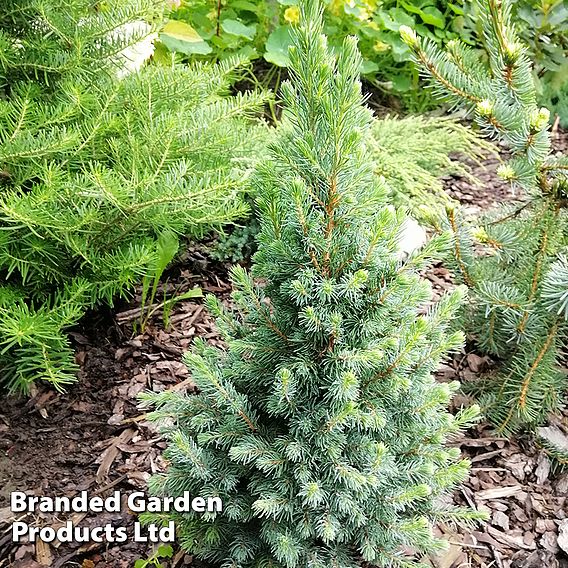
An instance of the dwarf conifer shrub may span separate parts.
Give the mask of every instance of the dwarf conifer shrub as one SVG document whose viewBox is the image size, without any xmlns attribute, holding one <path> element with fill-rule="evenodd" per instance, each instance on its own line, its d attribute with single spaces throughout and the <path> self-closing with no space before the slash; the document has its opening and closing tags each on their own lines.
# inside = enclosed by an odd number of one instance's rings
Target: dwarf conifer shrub
<svg viewBox="0 0 568 568">
<path fill-rule="evenodd" d="M 506 0 L 482 0 L 479 6 L 489 65 L 484 64 L 477 53 L 459 42 L 453 41 L 444 52 L 429 40 L 418 38 L 412 29 L 401 29 L 402 36 L 412 49 L 422 70 L 433 78 L 435 89 L 455 103 L 463 104 L 473 112 L 476 121 L 487 135 L 502 139 L 510 148 L 513 158 L 499 169 L 500 176 L 516 185 L 522 193 L 524 202 L 493 215 L 477 231 L 461 220 L 458 212 L 449 209 L 447 225 L 454 234 L 454 262 L 463 280 L 472 290 L 472 331 L 481 349 L 498 357 L 502 362 L 500 372 L 485 384 L 486 390 L 482 400 L 489 416 L 502 432 L 514 432 L 522 426 L 540 424 L 550 411 L 558 408 L 567 386 L 566 373 L 559 351 L 568 338 L 568 329 L 566 305 L 568 294 L 565 254 L 568 244 L 568 159 L 552 155 L 548 128 L 549 111 L 537 106 L 531 64 L 517 35 L 510 14 L 511 3 Z M 473 249 L 477 243 L 485 249 L 478 253 Z"/>
<path fill-rule="evenodd" d="M 475 512 L 452 509 L 437 499 L 467 476 L 468 462 L 459 458 L 459 450 L 445 448 L 444 441 L 475 418 L 476 407 L 452 415 L 445 411 L 456 384 L 437 384 L 431 376 L 442 357 L 462 344 L 462 333 L 447 330 L 464 296 L 461 287 L 424 313 L 423 309 L 430 296 L 430 286 L 417 272 L 447 245 L 447 237 L 438 237 L 404 262 L 399 260 L 397 243 L 404 217 L 385 205 L 385 187 L 373 173 L 373 162 L 364 143 L 372 116 L 363 104 L 358 80 L 360 61 L 354 38 L 347 38 L 336 59 L 321 32 L 321 13 L 316 2 L 308 2 L 290 50 L 292 80 L 281 88 L 285 110 L 270 162 L 259 168 L 257 193 L 260 197 L 261 232 L 251 275 L 239 266 L 233 270 L 235 312 L 228 311 L 212 296 L 206 301 L 227 341 L 226 352 L 198 341 L 186 360 L 200 394 L 185 396 L 178 393 L 146 394 L 145 401 L 158 406 L 152 417 L 161 422 L 169 444 L 165 455 L 170 465 L 166 474 L 152 479 L 150 490 L 157 495 L 178 496 L 187 490 L 193 495 L 222 498 L 223 512 L 145 516 L 147 521 L 175 519 L 182 547 L 216 566 L 240 568 L 356 568 L 366 561 L 380 567 L 419 566 L 405 551 L 432 552 L 444 546 L 430 532 L 434 520 L 473 519 Z"/>
<path fill-rule="evenodd" d="M 165 231 L 194 236 L 242 215 L 244 208 L 238 196 L 250 168 L 249 161 L 261 133 L 247 119 L 262 106 L 264 99 L 257 94 L 225 97 L 237 62 L 166 68 L 151 66 L 131 74 L 148 55 L 159 2 L 144 0 L 93 2 L 88 0 L 0 1 L 0 376 L 11 390 L 27 390 L 32 381 L 43 378 L 58 387 L 73 380 L 75 370 L 65 328 L 77 322 L 87 307 L 125 293 L 147 273 L 153 274 L 158 254 L 158 236 Z"/>
</svg>

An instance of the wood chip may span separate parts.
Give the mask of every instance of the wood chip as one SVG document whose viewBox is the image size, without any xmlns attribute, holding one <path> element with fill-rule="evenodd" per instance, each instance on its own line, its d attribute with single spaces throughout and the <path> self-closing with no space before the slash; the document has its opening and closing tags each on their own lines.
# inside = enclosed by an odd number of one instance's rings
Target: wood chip
<svg viewBox="0 0 568 568">
<path fill-rule="evenodd" d="M 488 534 L 490 534 L 495 540 L 512 548 L 518 549 L 533 550 L 535 549 L 535 544 L 529 545 L 525 543 L 522 535 L 517 535 L 517 536 L 505 533 L 489 525 L 486 528 Z"/>
<path fill-rule="evenodd" d="M 485 454 L 480 454 L 470 459 L 471 463 L 475 463 L 489 459 L 498 455 L 502 454 L 502 450 L 500 449 L 498 450 L 492 451 L 484 453 Z"/>
<path fill-rule="evenodd" d="M 548 479 L 550 473 L 551 467 L 551 463 L 548 457 L 544 452 L 540 452 L 538 459 L 538 463 L 535 472 L 536 479 L 538 484 L 541 485 Z"/>
<path fill-rule="evenodd" d="M 492 488 L 476 492 L 474 495 L 475 499 L 483 500 L 496 499 L 513 496 L 521 492 L 523 488 L 519 485 L 514 485 L 516 486 L 498 487 Z"/>
<path fill-rule="evenodd" d="M 497 526 L 507 531 L 509 530 L 509 517 L 501 511 L 497 510 L 493 512 L 492 519 L 492 524 Z"/>
<path fill-rule="evenodd" d="M 429 559 L 435 568 L 456 568 L 461 565 L 466 560 L 466 556 L 462 548 L 461 543 L 462 537 L 457 533 L 449 533 L 444 536 L 444 538 L 449 540 L 450 544 L 448 550 L 440 555 L 433 556 Z"/>
<path fill-rule="evenodd" d="M 548 552 L 544 550 L 538 550 L 533 552 L 520 563 L 518 565 L 519 568 L 558 568 L 558 563 L 556 559 Z"/>
<path fill-rule="evenodd" d="M 467 361 L 468 365 L 473 372 L 478 373 L 486 365 L 487 359 L 479 356 L 473 353 L 469 353 L 467 356 Z"/>
<path fill-rule="evenodd" d="M 558 494 L 563 495 L 568 494 L 568 472 L 562 474 L 557 478 L 555 486 L 556 486 L 556 490 Z"/>
<path fill-rule="evenodd" d="M 549 531 L 544 533 L 540 540 L 540 543 L 543 548 L 554 554 L 556 554 L 559 550 L 557 539 L 557 535 L 551 531 Z"/>
<path fill-rule="evenodd" d="M 15 516 L 10 507 L 9 506 L 4 508 L 0 508 L 0 525 L 6 523 L 6 524 L 11 523 L 14 519 L 15 521 Z"/>
<path fill-rule="evenodd" d="M 30 558 L 28 557 L 21 560 L 17 561 L 11 565 L 11 568 L 42 568 L 42 565 Z"/>
<path fill-rule="evenodd" d="M 36 559 L 39 564 L 43 566 L 52 566 L 53 562 L 53 558 L 49 544 L 46 543 L 38 539 L 35 546 L 36 552 Z"/>
<path fill-rule="evenodd" d="M 564 519 L 566 520 L 561 521 L 559 527 L 559 531 L 557 541 L 558 546 L 566 553 L 568 554 L 568 519 Z"/>
<path fill-rule="evenodd" d="M 96 481 L 99 485 L 107 479 L 108 473 L 112 464 L 120 452 L 118 446 L 129 442 L 135 434 L 135 430 L 132 428 L 127 428 L 118 436 L 113 440 L 111 444 L 101 455 L 101 462 L 96 474 Z"/>
</svg>

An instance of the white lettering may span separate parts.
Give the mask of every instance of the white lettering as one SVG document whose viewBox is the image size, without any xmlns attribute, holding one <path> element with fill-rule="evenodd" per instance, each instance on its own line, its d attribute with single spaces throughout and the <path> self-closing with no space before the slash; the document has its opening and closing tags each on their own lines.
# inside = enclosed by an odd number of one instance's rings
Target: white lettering
<svg viewBox="0 0 568 568">
<path fill-rule="evenodd" d="M 100 536 L 103 531 L 103 527 L 95 527 L 91 532 L 91 540 L 98 543 L 102 543 L 104 539 Z"/>
<path fill-rule="evenodd" d="M 53 505 L 53 511 L 56 512 L 66 512 L 70 510 L 70 501 L 69 497 L 63 497 L 57 496 L 59 497 L 55 497 Z"/>
<path fill-rule="evenodd" d="M 28 511 L 27 506 L 27 495 L 23 492 L 18 491 L 11 493 L 10 504 L 10 508 L 12 512 L 21 512 Z"/>
<path fill-rule="evenodd" d="M 141 534 L 141 525 L 139 522 L 135 522 L 134 527 L 134 534 L 133 538 L 134 542 L 148 542 L 148 538 L 145 536 Z"/>
<path fill-rule="evenodd" d="M 223 506 L 222 501 L 220 497 L 209 497 L 207 500 L 207 512 L 222 512 L 223 508 Z"/>
<path fill-rule="evenodd" d="M 168 542 L 174 542 L 175 538 L 175 525 L 173 521 L 169 521 L 168 526 L 166 527 L 162 527 L 159 532 L 157 542 L 167 543 Z"/>
<path fill-rule="evenodd" d="M 56 538 L 56 530 L 51 527 L 43 527 L 39 532 L 39 538 L 44 542 L 48 543 L 53 542 Z"/>
<path fill-rule="evenodd" d="M 118 527 L 115 532 L 116 532 L 115 542 L 120 543 L 122 543 L 127 541 L 128 537 L 127 531 L 125 527 Z"/>
<path fill-rule="evenodd" d="M 100 497 L 95 497 L 91 498 L 90 503 L 90 511 L 92 512 L 99 513 L 103 511 L 103 499 Z"/>
<path fill-rule="evenodd" d="M 89 512 L 87 499 L 88 499 L 87 495 L 87 491 L 82 491 L 79 497 L 74 497 L 71 501 L 71 510 L 74 512 Z"/>
<path fill-rule="evenodd" d="M 112 496 L 107 498 L 105 502 L 104 508 L 106 512 L 120 512 L 121 508 L 121 499 L 119 491 L 115 491 Z"/>
<path fill-rule="evenodd" d="M 190 493 L 188 491 L 184 491 L 183 496 L 176 498 L 172 500 L 173 510 L 177 512 L 187 512 L 191 511 Z M 166 511 L 170 511 L 169 507 Z"/>
<path fill-rule="evenodd" d="M 28 533 L 29 528 L 26 522 L 14 522 L 12 525 L 12 542 L 20 542 L 20 538 Z"/>
<path fill-rule="evenodd" d="M 137 513 L 145 511 L 144 492 L 134 492 L 128 496 L 127 504 L 129 509 L 133 512 Z M 144 540 L 139 542 L 145 542 Z"/>
<path fill-rule="evenodd" d="M 57 538 L 61 543 L 73 542 L 76 538 L 76 537 L 73 525 L 71 521 L 67 521 L 64 527 L 59 528 L 57 532 Z"/>
</svg>

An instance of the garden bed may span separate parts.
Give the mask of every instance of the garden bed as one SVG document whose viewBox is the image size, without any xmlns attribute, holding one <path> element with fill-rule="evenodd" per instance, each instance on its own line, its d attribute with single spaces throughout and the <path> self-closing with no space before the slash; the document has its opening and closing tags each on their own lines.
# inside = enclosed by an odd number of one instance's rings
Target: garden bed
<svg viewBox="0 0 568 568">
<path fill-rule="evenodd" d="M 125 496 L 130 492 L 144 489 L 149 476 L 164 469 L 161 453 L 165 445 L 137 407 L 137 394 L 145 389 L 159 390 L 170 389 L 193 391 L 193 385 L 180 358 L 196 336 L 220 343 L 213 321 L 199 301 L 182 302 L 170 315 L 170 329 L 165 331 L 160 317 L 154 317 L 142 334 L 133 331 L 138 321 L 139 297 L 129 305 L 121 305 L 114 311 L 91 313 L 72 334 L 80 370 L 79 380 L 64 396 L 39 385 L 30 399 L 8 399 L 0 411 L 0 567 L 26 568 L 80 566 L 84 568 L 131 568 L 137 559 L 149 557 L 153 547 L 143 543 L 70 545 L 12 544 L 8 528 L 16 515 L 10 513 L 7 499 L 10 491 L 19 490 L 40 495 L 75 495 L 84 490 L 104 496 L 118 489 Z M 554 474 L 547 456 L 528 435 L 511 440 L 496 436 L 484 423 L 454 442 L 473 461 L 470 479 L 455 496 L 456 501 L 484 508 L 490 513 L 490 522 L 472 531 L 442 526 L 437 529 L 452 543 L 447 555 L 428 561 L 436 568 L 555 568 L 568 566 L 568 557 L 562 554 L 557 535 L 564 535 L 563 547 L 568 550 L 568 473 Z M 169 275 L 168 290 L 183 292 L 197 285 L 227 301 L 230 291 L 226 265 L 209 260 L 202 247 L 192 247 Z M 496 181 L 494 168 L 476 172 L 485 184 L 479 189 L 465 179 L 447 179 L 447 190 L 473 213 L 513 197 L 506 185 Z M 491 368 L 491 361 L 467 350 L 441 368 L 439 380 L 473 381 Z M 75 523 L 99 527 L 108 523 L 132 529 L 136 517 L 123 507 L 122 513 L 74 514 Z M 428 275 L 438 292 L 452 285 L 451 273 L 439 266 Z M 175 548 L 173 559 L 162 564 L 166 567 L 193 565 L 191 558 Z M 54 526 L 68 518 L 40 515 L 25 520 L 32 524 Z M 556 146 L 566 148 L 568 137 L 557 134 Z"/>
</svg>

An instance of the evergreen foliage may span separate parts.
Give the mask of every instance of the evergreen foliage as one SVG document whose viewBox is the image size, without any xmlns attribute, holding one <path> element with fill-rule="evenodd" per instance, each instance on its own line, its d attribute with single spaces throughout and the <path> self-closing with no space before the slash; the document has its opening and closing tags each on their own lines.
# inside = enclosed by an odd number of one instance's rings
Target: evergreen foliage
<svg viewBox="0 0 568 568">
<path fill-rule="evenodd" d="M 467 476 L 469 466 L 456 449 L 443 447 L 445 440 L 476 419 L 477 408 L 466 409 L 453 416 L 446 409 L 457 384 L 437 384 L 431 375 L 443 356 L 462 345 L 463 335 L 448 329 L 464 295 L 461 287 L 426 311 L 432 288 L 418 273 L 448 245 L 448 236 L 439 236 L 404 262 L 399 259 L 397 243 L 405 217 L 385 204 L 386 187 L 373 173 L 373 161 L 364 142 L 372 124 L 369 110 L 363 105 L 358 78 L 360 61 L 354 38 L 347 38 L 338 56 L 334 56 L 321 32 L 321 12 L 316 2 L 306 2 L 290 53 L 291 81 L 283 85 L 284 116 L 270 160 L 260 168 L 257 178 L 261 227 L 251 275 L 239 266 L 233 270 L 235 312 L 228 311 L 212 296 L 206 305 L 215 316 L 229 348 L 223 351 L 198 340 L 186 360 L 200 393 L 194 396 L 171 392 L 144 395 L 145 402 L 158 406 L 152 417 L 160 422 L 169 443 L 165 456 L 170 464 L 167 474 L 151 479 L 150 488 L 155 495 L 180 496 L 185 490 L 194 495 L 223 498 L 223 513 L 146 515 L 146 522 L 175 520 L 183 549 L 222 568 L 356 568 L 366 561 L 381 567 L 423 567 L 408 554 L 409 548 L 418 555 L 438 551 L 444 544 L 432 536 L 431 523 L 437 520 L 456 521 L 478 518 L 477 512 L 449 508 L 439 498 Z"/>
<path fill-rule="evenodd" d="M 374 119 L 369 140 L 376 173 L 386 179 L 389 189 L 389 200 L 395 204 L 407 208 L 415 218 L 427 222 L 444 214 L 445 207 L 455 203 L 444 190 L 441 177 L 449 175 L 458 175 L 467 177 L 474 184 L 478 182 L 465 162 L 464 158 L 479 162 L 489 153 L 496 153 L 492 144 L 481 138 L 468 127 L 448 118 L 438 117 L 409 116 L 404 118 L 390 117 Z"/>
<path fill-rule="evenodd" d="M 466 176 L 474 185 L 479 182 L 463 158 L 479 162 L 488 154 L 497 152 L 493 144 L 480 137 L 469 128 L 452 119 L 416 116 L 400 117 L 391 116 L 382 118 L 374 118 L 367 139 L 375 173 L 386 184 L 388 201 L 396 206 L 404 207 L 416 219 L 425 224 L 435 225 L 438 219 L 445 214 L 445 207 L 456 203 L 444 190 L 442 178 L 449 175 Z M 235 225 L 229 233 L 223 231 L 210 249 L 210 257 L 222 261 L 238 262 L 249 259 L 256 250 L 256 236 L 259 229 L 259 221 L 254 216 L 243 221 L 244 225 Z"/>
<path fill-rule="evenodd" d="M 85 309 L 102 300 L 110 302 L 154 270 L 158 254 L 157 238 L 166 230 L 193 236 L 243 214 L 243 206 L 237 197 L 250 166 L 244 158 L 252 154 L 258 135 L 246 119 L 260 108 L 265 100 L 259 95 L 220 97 L 227 91 L 238 62 L 166 68 L 152 66 L 126 76 L 139 46 L 150 40 L 158 3 L 148 0 L 110 1 L 99 4 L 89 0 L 3 0 L 0 5 L 0 340 L 0 368 L 9 389 L 26 391 L 33 380 L 46 379 L 58 387 L 73 380 L 75 367 L 64 329 L 78 321 Z"/>
<path fill-rule="evenodd" d="M 525 203 L 515 208 L 509 207 L 488 219 L 481 228 L 474 230 L 461 220 L 458 212 L 449 209 L 447 224 L 454 234 L 455 263 L 465 283 L 472 288 L 472 329 L 480 347 L 502 360 L 501 371 L 488 381 L 482 401 L 490 417 L 502 432 L 514 432 L 524 425 L 537 425 L 561 404 L 567 384 L 559 350 L 568 338 L 566 305 L 567 285 L 565 252 L 568 244 L 568 159 L 552 155 L 548 128 L 549 112 L 537 106 L 530 61 L 526 55 L 526 49 L 519 41 L 510 16 L 510 1 L 482 0 L 479 7 L 489 64 L 486 68 L 477 54 L 458 42 L 452 42 L 444 52 L 427 39 L 419 39 L 411 29 L 400 30 L 423 70 L 433 78 L 435 89 L 455 104 L 464 104 L 473 111 L 476 121 L 487 135 L 501 138 L 510 148 L 512 159 L 500 168 L 499 175 L 521 189 Z M 484 250 L 477 255 L 473 247 L 480 243 Z"/>
</svg>

